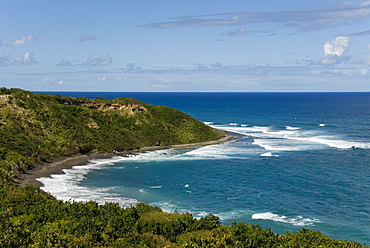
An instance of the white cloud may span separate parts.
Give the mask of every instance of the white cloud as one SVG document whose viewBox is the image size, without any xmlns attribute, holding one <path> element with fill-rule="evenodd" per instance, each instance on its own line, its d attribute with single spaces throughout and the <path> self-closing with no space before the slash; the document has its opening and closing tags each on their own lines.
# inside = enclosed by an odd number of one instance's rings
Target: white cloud
<svg viewBox="0 0 370 248">
<path fill-rule="evenodd" d="M 48 85 L 55 86 L 55 85 L 60 86 L 66 86 L 72 84 L 68 81 L 62 80 L 55 80 L 52 78 L 44 78 L 43 77 L 42 82 Z"/>
<path fill-rule="evenodd" d="M 248 25 L 249 27 L 254 24 L 265 23 L 274 23 L 279 24 L 280 27 L 288 27 L 300 31 L 320 30 L 348 23 L 370 17 L 370 5 L 368 1 L 357 3 L 342 1 L 344 2 L 335 2 L 335 4 L 328 5 L 324 5 L 315 9 L 296 10 L 290 11 L 266 12 L 249 12 L 245 11 L 233 12 L 206 15 L 175 17 L 168 21 L 151 23 L 143 26 L 158 28 L 171 28 L 194 27 L 216 26 L 237 25 Z"/>
<path fill-rule="evenodd" d="M 350 37 L 340 36 L 333 39 L 335 40 L 328 41 L 324 44 L 323 48 L 324 52 L 324 56 L 320 64 L 327 65 L 340 63 L 349 59 L 349 58 L 346 54 L 349 48 L 350 44 Z"/>
<path fill-rule="evenodd" d="M 369 71 L 369 69 L 368 68 L 364 68 L 360 70 L 360 74 L 363 76 L 364 76 L 368 75 Z"/>
<path fill-rule="evenodd" d="M 365 1 L 361 3 L 360 6 L 369 6 L 370 5 L 370 1 Z"/>
<path fill-rule="evenodd" d="M 24 44 L 32 43 L 34 40 L 34 36 L 32 35 L 27 35 L 29 36 L 25 36 L 18 40 L 14 40 L 11 44 L 13 46 L 26 45 Z"/>
<path fill-rule="evenodd" d="M 97 40 L 97 36 L 94 35 L 94 36 L 90 34 L 84 34 L 86 35 L 82 35 L 79 39 L 79 42 L 92 41 Z"/>
<path fill-rule="evenodd" d="M 360 59 L 352 61 L 352 64 L 359 64 L 366 65 L 370 66 L 370 55 L 366 55 L 361 59 Z M 367 47 L 368 50 L 370 50 L 370 44 L 368 44 Z M 364 54 L 368 54 L 369 51 L 365 51 Z"/>
<path fill-rule="evenodd" d="M 212 63 L 211 66 L 213 68 L 219 69 L 223 68 L 223 67 L 221 62 L 215 62 L 217 63 Z"/>
<path fill-rule="evenodd" d="M 56 83 L 59 85 L 69 85 L 70 83 L 71 82 L 67 82 L 65 81 L 61 80 Z"/>
<path fill-rule="evenodd" d="M 84 66 L 88 65 L 93 66 L 105 66 L 110 64 L 113 62 L 112 58 L 108 55 L 107 55 L 104 57 L 98 57 L 94 58 L 91 53 L 85 62 L 79 63 L 77 63 L 77 61 L 66 60 L 62 60 L 57 64 L 55 65 L 60 66 Z"/>
<path fill-rule="evenodd" d="M 57 64 L 55 65 L 60 66 L 71 66 L 72 64 L 72 62 L 68 60 L 63 60 Z"/>
<path fill-rule="evenodd" d="M 221 36 L 224 36 L 222 35 L 237 37 L 242 36 L 247 34 L 246 29 L 247 28 L 239 28 L 234 31 L 232 31 L 230 30 L 226 31 L 226 35 L 225 33 L 221 33 Z"/>
<path fill-rule="evenodd" d="M 53 79 L 51 78 L 45 78 L 41 81 L 44 83 L 49 83 L 53 82 Z"/>
<path fill-rule="evenodd" d="M 365 30 L 367 31 L 358 32 L 349 34 L 349 36 L 365 36 L 370 35 L 370 30 Z"/>
<path fill-rule="evenodd" d="M 183 92 L 190 91 L 209 92 L 214 91 L 259 92 L 263 91 L 270 92 L 279 92 L 288 91 L 292 92 L 323 91 L 369 91 L 368 77 L 370 76 L 370 67 L 348 68 L 319 67 L 305 66 L 263 66 L 250 64 L 252 65 L 236 66 L 229 65 L 220 70 L 214 69 L 209 65 L 207 69 L 200 70 L 196 67 L 190 68 L 163 68 L 143 69 L 139 71 L 132 72 L 114 69 L 97 70 L 80 68 L 66 72 L 58 72 L 30 74 L 27 70 L 20 70 L 16 73 L 9 74 L 13 78 L 2 80 L 11 87 L 27 87 L 26 81 L 32 81 L 37 82 L 32 90 L 69 90 L 82 91 L 88 89 L 92 91 L 113 91 L 123 87 L 126 91 L 160 91 Z M 108 84 L 96 80 L 98 77 L 104 77 L 115 80 Z"/>
<path fill-rule="evenodd" d="M 91 53 L 88 58 L 86 63 L 84 63 L 84 65 L 101 66 L 105 66 L 111 64 L 113 62 L 112 58 L 108 55 L 107 55 L 103 58 L 93 58 Z"/>
<path fill-rule="evenodd" d="M 353 61 L 352 64 L 361 64 L 370 66 L 370 55 L 368 55 L 366 56 L 361 59 Z"/>
<path fill-rule="evenodd" d="M 209 67 L 207 65 L 203 64 L 198 64 L 197 67 L 197 69 L 203 70 L 201 69 L 206 69 Z"/>
<path fill-rule="evenodd" d="M 171 86 L 169 84 L 159 83 L 153 83 L 152 82 L 151 87 L 156 88 L 168 88 Z"/>
<path fill-rule="evenodd" d="M 14 64 L 25 65 L 33 65 L 38 63 L 34 58 L 34 53 L 30 52 L 25 52 L 23 56 L 17 56 L 13 57 L 13 62 Z"/>
<path fill-rule="evenodd" d="M 309 72 L 313 75 L 321 76 L 336 75 L 352 77 L 355 76 L 367 76 L 369 71 L 369 69 L 365 68 L 361 69 L 357 69 L 346 68 L 342 69 L 328 69 L 316 70 L 312 70 Z"/>
<path fill-rule="evenodd" d="M 97 80 L 103 81 L 107 79 L 106 78 L 104 75 L 103 77 L 99 77 Z"/>
<path fill-rule="evenodd" d="M 141 69 L 141 67 L 137 67 L 136 68 L 135 63 L 128 63 L 126 66 L 126 70 L 130 72 L 137 71 Z"/>
<path fill-rule="evenodd" d="M 6 55 L 4 55 L 0 56 L 0 66 L 8 66 L 8 64 L 11 60 L 12 55 L 10 54 Z"/>
</svg>

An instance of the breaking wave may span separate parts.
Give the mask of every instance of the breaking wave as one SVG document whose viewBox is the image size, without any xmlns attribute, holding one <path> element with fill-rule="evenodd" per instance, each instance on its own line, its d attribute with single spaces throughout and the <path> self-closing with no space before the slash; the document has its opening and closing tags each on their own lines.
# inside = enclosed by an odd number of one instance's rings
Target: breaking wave
<svg viewBox="0 0 370 248">
<path fill-rule="evenodd" d="M 300 127 L 285 126 L 285 129 L 280 129 L 270 126 L 236 126 L 229 124 L 231 125 L 214 125 L 214 127 L 227 131 L 253 138 L 253 144 L 261 147 L 269 151 L 294 151 L 313 150 L 330 148 L 345 149 L 361 148 L 362 149 L 370 149 L 370 140 L 356 140 L 350 137 L 331 133 L 321 130 L 306 130 Z M 324 126 L 326 124 L 320 124 L 320 126 Z"/>
<path fill-rule="evenodd" d="M 322 222 L 318 219 L 314 218 L 304 218 L 301 216 L 291 217 L 287 217 L 283 215 L 275 214 L 270 212 L 266 212 L 264 213 L 256 213 L 252 215 L 252 219 L 256 219 L 271 220 L 277 222 L 279 222 L 291 224 L 295 226 L 314 226 L 315 223 L 319 223 Z"/>
</svg>

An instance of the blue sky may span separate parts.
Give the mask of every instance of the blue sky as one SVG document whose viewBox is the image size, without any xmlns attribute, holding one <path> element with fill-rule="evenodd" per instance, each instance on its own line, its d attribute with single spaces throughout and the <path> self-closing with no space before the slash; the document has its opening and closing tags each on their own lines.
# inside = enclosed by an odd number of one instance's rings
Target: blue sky
<svg viewBox="0 0 370 248">
<path fill-rule="evenodd" d="M 370 91 L 370 1 L 344 1 L 314 0 L 252 1 L 240 0 L 222 1 L 216 0 L 188 1 L 164 0 L 109 1 L 97 0 L 62 1 L 50 0 L 5 0 L 0 2 L 0 86 L 18 88 L 35 91 L 101 91 L 190 92 L 322 92 Z"/>
</svg>

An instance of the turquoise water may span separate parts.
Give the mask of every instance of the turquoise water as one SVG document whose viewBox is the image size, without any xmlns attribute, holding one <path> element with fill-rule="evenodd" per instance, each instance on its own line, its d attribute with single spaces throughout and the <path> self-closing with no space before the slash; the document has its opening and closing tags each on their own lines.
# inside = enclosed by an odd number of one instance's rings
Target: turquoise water
<svg viewBox="0 0 370 248">
<path fill-rule="evenodd" d="M 192 148 L 157 151 L 125 158 L 119 156 L 109 160 L 93 160 L 89 164 L 66 170 L 66 174 L 39 179 L 45 184 L 44 189 L 61 199 L 108 201 L 118 201 L 123 207 L 140 201 L 156 205 L 167 211 L 191 212 L 197 218 L 211 213 L 221 217 L 223 223 L 227 224 L 234 220 L 260 225 L 280 233 L 297 230 L 303 227 L 321 231 L 333 238 L 347 239 L 370 244 L 370 93 L 69 93 L 58 92 L 62 95 L 95 97 L 100 95 L 109 99 L 122 96 L 133 97 L 148 103 L 173 107 L 185 112 L 213 127 L 231 132 L 237 136 L 235 140 L 219 145 Z"/>
</svg>

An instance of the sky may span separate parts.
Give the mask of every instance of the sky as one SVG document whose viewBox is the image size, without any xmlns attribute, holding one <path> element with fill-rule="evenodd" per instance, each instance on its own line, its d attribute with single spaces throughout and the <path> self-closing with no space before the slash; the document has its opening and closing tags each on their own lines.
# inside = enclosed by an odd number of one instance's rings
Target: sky
<svg viewBox="0 0 370 248">
<path fill-rule="evenodd" d="M 292 0 L 262 0 L 258 1 L 244 0 L 189 0 L 185 1 L 171 0 L 33 0 L 1 0 L 0 5 L 0 87 L 17 88 L 34 91 L 161 92 L 370 92 L 370 1 Z"/>
</svg>

